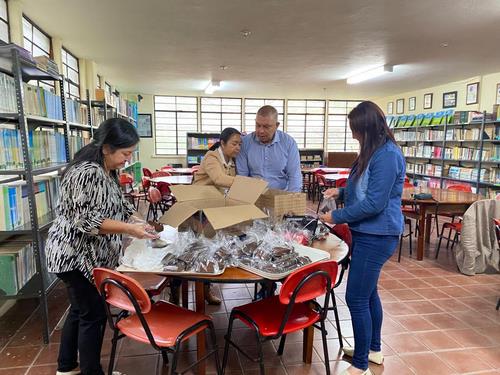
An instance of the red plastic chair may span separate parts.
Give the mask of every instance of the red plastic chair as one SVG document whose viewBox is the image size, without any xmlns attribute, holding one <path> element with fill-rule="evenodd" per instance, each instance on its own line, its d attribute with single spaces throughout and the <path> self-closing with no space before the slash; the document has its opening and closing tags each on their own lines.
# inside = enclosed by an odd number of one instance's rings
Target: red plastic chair
<svg viewBox="0 0 500 375">
<path fill-rule="evenodd" d="M 337 224 L 330 228 L 330 232 L 342 240 L 346 243 L 349 249 L 348 255 L 338 262 L 340 267 L 340 271 L 339 276 L 335 283 L 332 287 L 331 292 L 331 296 L 332 306 L 327 309 L 333 310 L 335 318 L 337 331 L 338 335 L 339 344 L 342 349 L 343 345 L 342 336 L 340 322 L 334 289 L 338 287 L 342 282 L 344 274 L 349 268 L 352 252 L 352 234 L 347 224 Z"/>
<path fill-rule="evenodd" d="M 162 198 L 160 203 L 160 207 L 163 214 L 164 213 L 175 203 L 175 200 L 171 192 L 170 188 L 171 184 L 164 182 L 158 182 L 156 186 L 159 191 L 160 191 Z"/>
<path fill-rule="evenodd" d="M 413 184 L 408 181 L 405 181 L 404 183 L 404 187 L 402 188 L 407 189 L 411 189 L 415 187 Z"/>
<path fill-rule="evenodd" d="M 326 262 L 314 263 L 297 270 L 287 277 L 282 286 L 279 295 L 267 298 L 241 306 L 234 307 L 231 311 L 225 345 L 222 369 L 224 370 L 227 363 L 229 345 L 233 346 L 250 358 L 242 349 L 231 340 L 232 328 L 235 319 L 239 319 L 242 323 L 255 331 L 258 349 L 258 358 L 252 360 L 259 363 L 261 375 L 264 375 L 264 369 L 262 344 L 270 340 L 281 339 L 277 354 L 282 355 L 287 334 L 306 329 L 312 326 L 319 329 L 322 335 L 326 374 L 330 374 L 328 351 L 326 335 L 325 320 L 328 311 L 329 299 L 332 283 L 336 280 L 338 268 L 337 262 L 333 261 Z M 325 295 L 323 306 L 316 302 L 315 298 Z"/>
<path fill-rule="evenodd" d="M 343 171 L 339 171 L 338 174 L 343 175 L 349 175 L 350 173 L 350 171 L 345 170 Z"/>
<path fill-rule="evenodd" d="M 158 189 L 154 187 L 150 187 L 148 191 L 148 197 L 149 205 L 147 214 L 146 219 L 146 221 L 148 221 L 151 213 L 153 217 L 153 221 L 157 221 L 158 217 L 157 216 L 157 211 L 160 207 L 160 203 L 162 199 L 162 197 L 161 193 Z"/>
<path fill-rule="evenodd" d="M 172 174 L 168 172 L 164 171 L 156 171 L 152 173 L 152 178 L 163 177 L 165 177 L 172 176 Z"/>
<path fill-rule="evenodd" d="M 113 374 L 117 343 L 121 338 L 126 337 L 141 342 L 150 344 L 162 354 L 164 363 L 168 363 L 168 352 L 173 354 L 170 374 L 176 374 L 178 358 L 181 343 L 205 329 L 209 330 L 213 346 L 213 349 L 197 361 L 181 372 L 185 372 L 210 356 L 215 355 L 217 373 L 221 375 L 214 325 L 209 316 L 194 312 L 164 301 L 152 302 L 143 287 L 133 278 L 115 271 L 103 268 L 95 268 L 93 272 L 95 283 L 104 301 L 109 325 L 113 331 L 112 346 L 108 370 L 109 375 Z M 115 317 L 110 311 L 111 306 L 117 308 L 122 311 Z"/>
<path fill-rule="evenodd" d="M 152 173 L 150 169 L 144 167 L 143 169 L 142 167 L 143 176 L 151 178 L 152 177 Z"/>
<path fill-rule="evenodd" d="M 174 167 L 170 165 L 166 165 L 168 166 L 164 166 L 160 168 L 160 170 L 164 170 L 166 171 L 175 169 L 174 168 Z"/>
<path fill-rule="evenodd" d="M 139 209 L 140 200 L 146 200 L 146 192 L 139 192 L 135 191 L 133 186 L 134 184 L 134 180 L 133 176 L 127 173 L 123 173 L 119 175 L 119 182 L 123 191 L 123 195 L 127 200 L 128 198 L 136 210 Z"/>
</svg>

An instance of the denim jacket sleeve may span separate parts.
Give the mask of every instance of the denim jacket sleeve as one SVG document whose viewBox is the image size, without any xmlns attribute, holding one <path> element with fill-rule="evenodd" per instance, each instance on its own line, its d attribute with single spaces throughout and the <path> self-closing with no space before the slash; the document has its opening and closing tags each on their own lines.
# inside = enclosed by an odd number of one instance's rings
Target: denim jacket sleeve
<svg viewBox="0 0 500 375">
<path fill-rule="evenodd" d="M 386 151 L 374 155 L 369 165 L 370 171 L 368 182 L 368 187 L 365 198 L 347 207 L 332 212 L 332 217 L 335 223 L 350 223 L 359 221 L 378 214 L 387 206 L 392 188 L 402 169 L 400 158 L 396 152 Z"/>
</svg>

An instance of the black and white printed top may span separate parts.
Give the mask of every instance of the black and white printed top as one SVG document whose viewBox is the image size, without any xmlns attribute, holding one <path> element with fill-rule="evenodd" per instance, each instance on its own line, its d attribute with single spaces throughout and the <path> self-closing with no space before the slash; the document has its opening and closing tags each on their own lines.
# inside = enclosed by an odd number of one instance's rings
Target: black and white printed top
<svg viewBox="0 0 500 375">
<path fill-rule="evenodd" d="M 106 219 L 125 221 L 132 215 L 134 209 L 131 204 L 124 199 L 120 187 L 114 177 L 110 176 L 99 164 L 92 162 L 83 162 L 73 166 L 66 173 L 61 184 L 59 197 L 55 220 L 49 231 L 46 247 L 48 272 L 59 273 L 75 270 L 81 271 L 89 280 L 93 280 L 92 272 L 95 267 L 115 268 L 118 264 L 122 243 L 122 236 L 118 234 L 100 235 L 98 233 L 102 222 Z"/>
</svg>

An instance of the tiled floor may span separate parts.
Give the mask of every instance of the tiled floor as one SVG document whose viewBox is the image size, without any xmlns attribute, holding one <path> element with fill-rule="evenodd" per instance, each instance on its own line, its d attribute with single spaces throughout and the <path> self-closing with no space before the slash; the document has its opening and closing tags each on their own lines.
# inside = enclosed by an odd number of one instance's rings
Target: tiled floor
<svg viewBox="0 0 500 375">
<path fill-rule="evenodd" d="M 469 374 L 500 374 L 500 313 L 494 309 L 500 293 L 500 275 L 479 275 L 470 277 L 459 274 L 449 252 L 442 249 L 439 262 L 434 260 L 435 242 L 431 242 L 423 262 L 410 259 L 406 249 L 400 264 L 395 256 L 386 264 L 380 278 L 379 289 L 385 312 L 383 328 L 383 351 L 386 357 L 383 366 L 370 365 L 373 373 L 395 375 L 415 374 L 424 375 Z M 29 317 L 35 303 L 23 300 L 0 319 L 0 375 L 36 375 L 55 374 L 60 331 L 54 328 L 65 311 L 66 301 L 63 289 L 57 288 L 51 293 L 49 305 L 52 331 L 50 345 L 44 346 L 41 339 L 40 319 L 36 313 Z M 265 348 L 266 374 L 292 375 L 305 374 L 317 375 L 325 373 L 320 335 L 316 332 L 314 346 L 313 363 L 307 366 L 301 362 L 302 338 L 300 334 L 289 335 L 283 357 L 276 356 L 277 342 L 269 343 Z M 128 375 L 145 375 L 154 374 L 156 366 L 161 363 L 157 354 L 150 347 L 124 339 L 120 347 L 116 370 Z M 209 306 L 207 310 L 216 322 L 218 346 L 223 347 L 223 339 L 231 307 L 250 301 L 254 286 L 246 285 L 221 285 L 214 288 L 225 300 L 220 307 Z M 337 338 L 333 315 L 328 317 L 330 366 L 333 374 L 337 374 L 349 366 L 349 359 L 342 356 Z M 226 374 L 259 374 L 258 366 L 232 350 Z M 346 343 L 352 346 L 353 342 L 349 312 L 344 299 L 344 283 L 337 293 L 343 334 Z M 235 331 L 235 340 L 254 351 L 253 338 L 248 329 L 239 324 Z M 185 346 L 180 367 L 195 357 L 195 340 Z M 107 365 L 110 347 L 108 334 L 102 353 L 103 365 Z M 208 373 L 215 373 L 212 360 L 208 365 Z M 167 367 L 162 373 L 167 374 Z"/>
</svg>

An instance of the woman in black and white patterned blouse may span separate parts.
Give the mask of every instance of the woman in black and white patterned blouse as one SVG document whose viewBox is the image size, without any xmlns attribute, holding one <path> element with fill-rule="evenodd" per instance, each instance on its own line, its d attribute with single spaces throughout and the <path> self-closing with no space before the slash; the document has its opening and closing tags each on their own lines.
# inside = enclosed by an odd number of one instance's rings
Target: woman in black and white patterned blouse
<svg viewBox="0 0 500 375">
<path fill-rule="evenodd" d="M 114 118 L 103 122 L 94 135 L 93 141 L 78 152 L 63 174 L 60 190 L 56 219 L 50 229 L 46 245 L 48 271 L 56 274 L 66 285 L 71 306 L 70 311 L 63 328 L 59 353 L 57 375 L 71 375 L 80 373 L 86 375 L 104 375 L 100 362 L 100 355 L 106 318 L 105 311 L 97 289 L 93 283 L 92 272 L 95 267 L 113 268 L 117 266 L 122 244 L 122 234 L 128 234 L 137 238 L 153 238 L 147 226 L 126 223 L 133 211 L 133 207 L 124 199 L 118 182 L 117 171 L 129 161 L 139 141 L 139 137 L 133 125 L 122 119 Z M 78 352 L 80 361 L 80 371 L 78 367 Z"/>
</svg>

